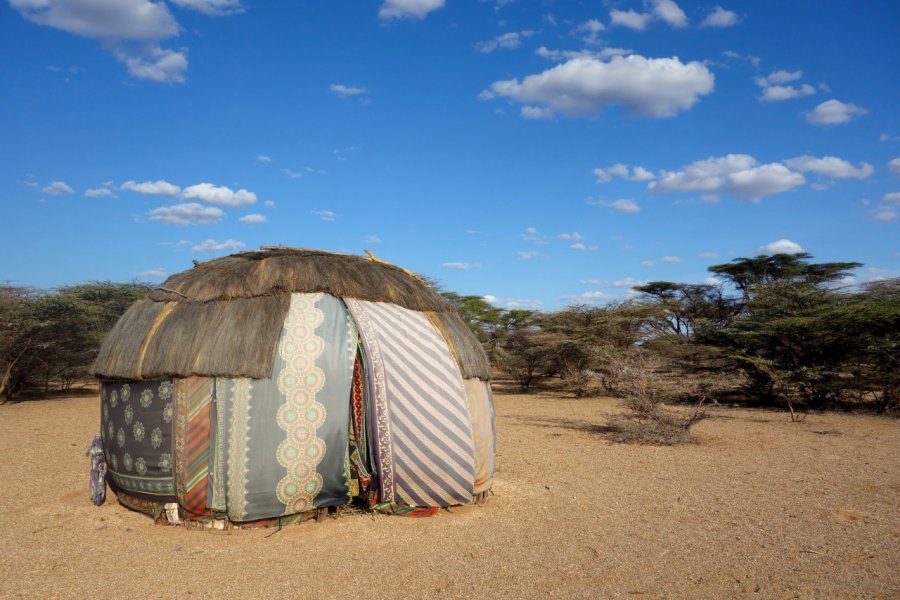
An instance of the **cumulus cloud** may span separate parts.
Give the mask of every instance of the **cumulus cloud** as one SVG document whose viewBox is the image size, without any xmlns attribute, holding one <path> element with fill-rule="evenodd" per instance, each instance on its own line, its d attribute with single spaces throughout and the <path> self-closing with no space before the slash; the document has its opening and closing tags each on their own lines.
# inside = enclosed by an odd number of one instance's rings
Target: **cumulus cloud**
<svg viewBox="0 0 900 600">
<path fill-rule="evenodd" d="M 570 244 L 569 248 L 573 250 L 586 252 L 589 251 L 595 251 L 599 250 L 599 247 L 594 245 L 588 245 L 581 242 Z"/>
<path fill-rule="evenodd" d="M 682 63 L 677 57 L 653 59 L 634 54 L 627 56 L 616 56 L 607 61 L 591 58 L 575 58 L 538 74 L 529 75 L 521 81 L 514 79 L 495 82 L 479 96 L 482 100 L 504 97 L 528 106 L 542 106 L 547 110 L 571 116 L 586 116 L 596 114 L 608 106 L 618 105 L 637 115 L 656 117 L 669 117 L 689 109 L 703 96 L 712 92 L 715 78 L 706 66 L 698 62 Z"/>
<path fill-rule="evenodd" d="M 608 208 L 621 213 L 635 213 L 640 211 L 640 207 L 637 202 L 631 199 L 619 199 L 611 201 L 596 199 L 588 199 L 587 203 L 597 206 Z"/>
<path fill-rule="evenodd" d="M 541 255 L 539 252 L 533 251 L 518 251 L 517 254 L 520 259 L 525 260 L 531 260 Z"/>
<path fill-rule="evenodd" d="M 688 25 L 687 17 L 680 7 L 672 0 L 651 0 L 650 4 L 652 7 L 650 12 L 639 13 L 633 10 L 626 11 L 615 9 L 610 11 L 611 24 L 625 27 L 640 31 L 645 30 L 649 23 L 656 20 L 662 21 L 675 28 L 682 28 Z"/>
<path fill-rule="evenodd" d="M 239 250 L 246 246 L 243 242 L 232 239 L 228 239 L 222 242 L 218 242 L 212 239 L 207 239 L 206 241 L 192 248 L 192 253 L 206 253 L 233 252 Z"/>
<path fill-rule="evenodd" d="M 302 173 L 293 170 L 288 168 L 283 168 L 282 172 L 285 176 L 291 179 L 296 179 L 302 177 Z"/>
<path fill-rule="evenodd" d="M 156 279 L 165 277 L 166 271 L 160 268 L 150 269 L 139 272 L 137 276 L 141 277 L 145 277 L 152 278 Z"/>
<path fill-rule="evenodd" d="M 66 183 L 62 181 L 52 181 L 50 184 L 42 188 L 42 192 L 49 195 L 58 195 L 74 193 L 74 190 Z"/>
<path fill-rule="evenodd" d="M 888 162 L 888 167 L 890 172 L 895 175 L 900 175 L 900 157 L 895 158 Z"/>
<path fill-rule="evenodd" d="M 490 53 L 498 49 L 514 49 L 519 47 L 522 40 L 533 36 L 535 32 L 531 30 L 524 30 L 520 32 L 510 32 L 499 35 L 490 40 L 482 41 L 475 44 L 476 49 L 480 52 L 485 53 Z"/>
<path fill-rule="evenodd" d="M 617 9 L 610 10 L 610 20 L 612 25 L 623 26 L 634 30 L 641 31 L 645 30 L 647 26 L 653 17 L 651 13 L 638 13 L 633 10 L 624 11 Z"/>
<path fill-rule="evenodd" d="M 197 203 L 184 203 L 175 205 L 161 207 L 148 211 L 149 220 L 174 225 L 184 226 L 200 224 L 214 224 L 219 222 L 224 215 L 223 211 L 216 207 L 205 206 Z"/>
<path fill-rule="evenodd" d="M 346 97 L 367 94 L 368 90 L 365 88 L 353 86 L 348 86 L 341 84 L 330 84 L 329 89 L 340 96 Z"/>
<path fill-rule="evenodd" d="M 868 110 L 851 103 L 844 103 L 835 99 L 831 99 L 820 104 L 805 116 L 808 123 L 819 125 L 831 125 L 842 124 L 850 121 L 859 116 L 867 114 Z"/>
<path fill-rule="evenodd" d="M 535 52 L 538 56 L 558 62 L 562 62 L 576 58 L 590 58 L 602 60 L 610 58 L 614 56 L 622 56 L 632 54 L 634 50 L 614 47 L 608 47 L 597 50 L 584 49 L 575 51 L 567 51 L 555 49 L 549 49 L 545 46 L 541 46 Z"/>
<path fill-rule="evenodd" d="M 804 249 L 797 243 L 787 239 L 781 239 L 760 247 L 757 251 L 758 255 L 790 254 L 794 254 L 804 252 Z"/>
<path fill-rule="evenodd" d="M 605 30 L 605 26 L 597 19 L 590 19 L 577 27 L 576 32 L 585 34 L 581 39 L 586 43 L 592 45 L 599 43 L 599 33 Z"/>
<path fill-rule="evenodd" d="M 758 99 L 763 102 L 770 102 L 787 100 L 799 97 L 811 95 L 815 93 L 815 88 L 808 84 L 804 84 L 800 86 L 771 86 L 764 89 L 763 93 Z"/>
<path fill-rule="evenodd" d="M 162 48 L 160 44 L 164 39 L 179 35 L 179 26 L 165 3 L 146 0 L 10 0 L 12 6 L 26 19 L 37 24 L 48 26 L 81 36 L 101 41 L 128 70 L 133 77 L 159 82 L 180 83 L 185 80 L 184 74 L 188 65 L 186 49 L 176 50 Z M 234 4 L 223 0 L 183 0 L 186 4 L 211 5 Z"/>
<path fill-rule="evenodd" d="M 685 192 L 699 192 L 707 194 L 727 192 L 756 202 L 767 196 L 789 190 L 805 183 L 805 177 L 780 163 L 772 163 L 761 165 L 752 156 L 743 154 L 729 154 L 723 157 L 712 157 L 689 164 L 678 171 L 661 171 L 658 179 L 648 184 L 648 189 L 658 193 Z"/>
<path fill-rule="evenodd" d="M 553 117 L 555 113 L 552 109 L 544 107 L 528 106 L 522 106 L 520 113 L 523 118 L 534 120 L 544 119 L 548 119 Z"/>
<path fill-rule="evenodd" d="M 239 220 L 244 223 L 249 224 L 259 224 L 267 222 L 267 218 L 261 214 L 249 214 L 240 218 Z"/>
<path fill-rule="evenodd" d="M 597 183 L 608 183 L 616 176 L 629 181 L 648 181 L 654 179 L 654 175 L 648 170 L 640 166 L 634 166 L 630 171 L 628 166 L 622 163 L 618 163 L 606 168 L 596 168 L 591 171 L 596 178 Z"/>
<path fill-rule="evenodd" d="M 702 258 L 716 259 L 719 258 L 719 254 L 715 252 L 701 252 L 698 256 Z"/>
<path fill-rule="evenodd" d="M 815 88 L 809 84 L 795 85 L 785 85 L 801 78 L 803 71 L 799 70 L 791 72 L 783 70 L 778 70 L 771 73 L 767 76 L 761 76 L 754 78 L 754 83 L 764 89 L 763 93 L 758 99 L 763 102 L 769 102 L 782 101 L 804 96 L 812 95 L 816 92 Z"/>
<path fill-rule="evenodd" d="M 442 264 L 443 268 L 454 270 L 461 270 L 480 269 L 481 266 L 480 263 L 458 262 L 446 262 Z"/>
<path fill-rule="evenodd" d="M 701 27 L 706 27 L 725 28 L 733 26 L 738 23 L 738 17 L 735 12 L 725 9 L 720 6 L 715 6 L 712 12 L 700 23 Z"/>
<path fill-rule="evenodd" d="M 100 197 L 114 197 L 115 194 L 108 188 L 89 188 L 84 191 L 84 196 L 93 198 Z"/>
<path fill-rule="evenodd" d="M 261 164 L 269 163 L 273 160 L 268 156 L 264 155 L 258 155 L 256 159 L 257 162 Z"/>
<path fill-rule="evenodd" d="M 882 199 L 884 202 L 893 203 L 900 203 L 900 192 L 891 192 L 893 193 L 888 193 L 883 196 Z"/>
<path fill-rule="evenodd" d="M 576 232 L 571 233 L 563 233 L 556 236 L 559 239 L 563 240 L 578 241 L 583 239 L 582 235 Z"/>
<path fill-rule="evenodd" d="M 184 199 L 192 199 L 201 200 L 213 204 L 235 208 L 246 206 L 254 203 L 258 200 L 256 194 L 245 189 L 234 191 L 225 186 L 216 186 L 210 183 L 202 183 L 184 188 L 183 195 Z"/>
<path fill-rule="evenodd" d="M 385 0 L 379 10 L 378 16 L 382 19 L 387 20 L 406 18 L 419 19 L 423 19 L 432 11 L 442 8 L 445 4 L 445 0 Z"/>
<path fill-rule="evenodd" d="M 883 222 L 897 220 L 898 215 L 897 211 L 887 208 L 882 208 L 875 211 L 872 215 L 872 220 Z"/>
<path fill-rule="evenodd" d="M 239 0 L 168 0 L 174 5 L 199 12 L 208 16 L 223 16 L 243 12 L 243 8 Z"/>
<path fill-rule="evenodd" d="M 804 155 L 792 159 L 784 160 L 785 164 L 796 170 L 804 172 L 811 172 L 831 178 L 848 178 L 863 179 L 868 177 L 875 171 L 869 163 L 861 162 L 857 168 L 847 161 L 833 156 L 827 156 L 819 158 L 808 155 Z"/>
<path fill-rule="evenodd" d="M 140 183 L 130 180 L 123 183 L 120 187 L 120 189 L 147 195 L 161 195 L 171 197 L 177 197 L 181 192 L 180 187 L 164 180 L 148 181 Z"/>
<path fill-rule="evenodd" d="M 145 79 L 157 82 L 168 83 L 183 83 L 185 79 L 184 73 L 188 68 L 187 52 L 185 48 L 178 51 L 160 48 L 147 49 L 143 48 L 122 48 L 115 51 L 116 58 L 125 65 L 130 75 L 138 79 Z"/>
<path fill-rule="evenodd" d="M 309 213 L 320 218 L 320 220 L 328 222 L 332 222 L 336 220 L 337 214 L 332 211 L 328 210 L 322 210 L 314 209 Z"/>
</svg>

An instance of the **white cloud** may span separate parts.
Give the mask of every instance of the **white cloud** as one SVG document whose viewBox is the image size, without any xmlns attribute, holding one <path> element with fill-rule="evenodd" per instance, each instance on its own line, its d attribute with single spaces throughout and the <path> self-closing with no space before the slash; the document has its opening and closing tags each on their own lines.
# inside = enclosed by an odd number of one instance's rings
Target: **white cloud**
<svg viewBox="0 0 900 600">
<path fill-rule="evenodd" d="M 585 43 L 592 45 L 599 43 L 599 33 L 605 30 L 605 26 L 597 19 L 590 19 L 576 28 L 576 32 L 585 33 L 582 39 Z"/>
<path fill-rule="evenodd" d="M 499 35 L 490 40 L 478 42 L 474 45 L 478 51 L 484 53 L 490 53 L 498 49 L 514 49 L 519 47 L 522 40 L 533 36 L 535 32 L 531 30 L 524 30 L 520 32 L 510 32 Z"/>
<path fill-rule="evenodd" d="M 641 166 L 634 166 L 629 173 L 629 167 L 621 163 L 617 163 L 607 168 L 596 168 L 592 170 L 592 174 L 596 177 L 597 183 L 609 183 L 615 175 L 629 181 L 646 181 L 654 179 L 654 175 L 648 170 Z"/>
<path fill-rule="evenodd" d="M 589 291 L 576 295 L 564 295 L 559 297 L 559 299 L 564 301 L 568 304 L 592 304 L 602 300 L 612 299 L 612 296 L 604 292 L 597 290 Z"/>
<path fill-rule="evenodd" d="M 157 47 L 149 49 L 141 48 L 122 47 L 115 51 L 116 58 L 126 66 L 130 75 L 136 78 L 149 80 L 164 83 L 183 83 L 185 79 L 184 73 L 188 68 L 187 49 L 176 51 Z"/>
<path fill-rule="evenodd" d="M 715 252 L 703 252 L 698 255 L 698 256 L 702 258 L 716 259 L 719 258 L 719 254 Z"/>
<path fill-rule="evenodd" d="M 878 210 L 873 213 L 872 219 L 876 221 L 889 221 L 896 220 L 899 214 L 894 210 L 884 208 L 879 210 Z"/>
<path fill-rule="evenodd" d="M 348 86 L 341 84 L 330 84 L 329 89 L 339 95 L 346 97 L 367 94 L 368 90 L 365 88 L 352 86 Z"/>
<path fill-rule="evenodd" d="M 756 202 L 767 196 L 787 191 L 805 183 L 805 179 L 803 175 L 792 171 L 780 163 L 772 163 L 733 173 L 727 175 L 727 190 L 736 196 L 744 197 Z"/>
<path fill-rule="evenodd" d="M 149 220 L 174 225 L 185 226 L 199 224 L 214 224 L 219 222 L 224 215 L 223 211 L 219 208 L 206 206 L 196 203 L 184 203 L 180 204 L 161 207 L 148 211 Z"/>
<path fill-rule="evenodd" d="M 243 8 L 239 0 L 168 0 L 173 4 L 180 7 L 197 11 L 208 16 L 223 16 L 243 12 Z"/>
<path fill-rule="evenodd" d="M 285 176 L 291 179 L 294 179 L 302 177 L 302 173 L 292 170 L 288 168 L 283 168 L 282 172 Z"/>
<path fill-rule="evenodd" d="M 685 192 L 699 192 L 709 194 L 725 192 L 758 201 L 766 196 L 789 190 L 805 183 L 805 178 L 799 173 L 792 171 L 780 163 L 772 163 L 761 165 L 752 156 L 743 154 L 729 154 L 722 157 L 712 157 L 689 164 L 674 172 L 661 171 L 658 180 L 650 183 L 647 188 L 658 193 Z"/>
<path fill-rule="evenodd" d="M 492 304 L 495 303 L 499 300 L 497 297 L 490 294 L 485 294 L 482 298 L 484 301 Z"/>
<path fill-rule="evenodd" d="M 257 162 L 261 164 L 269 163 L 273 160 L 268 156 L 264 155 L 258 155 L 256 159 Z"/>
<path fill-rule="evenodd" d="M 520 113 L 523 118 L 534 120 L 544 119 L 548 119 L 553 117 L 555 113 L 552 109 L 544 107 L 528 106 L 522 106 Z"/>
<path fill-rule="evenodd" d="M 445 4 L 445 0 L 385 0 L 379 10 L 378 17 L 387 20 L 405 18 L 423 19 L 432 11 L 442 8 Z"/>
<path fill-rule="evenodd" d="M 249 224 L 259 224 L 267 222 L 267 218 L 261 214 L 249 214 L 240 218 L 239 220 L 244 223 Z"/>
<path fill-rule="evenodd" d="M 517 255 L 520 259 L 525 260 L 531 260 L 541 255 L 539 252 L 533 251 L 518 251 Z"/>
<path fill-rule="evenodd" d="M 558 239 L 565 240 L 578 241 L 583 239 L 583 236 L 576 232 L 571 233 L 563 233 L 556 236 Z"/>
<path fill-rule="evenodd" d="M 169 247 L 173 247 L 179 249 L 182 247 L 191 245 L 193 242 L 186 240 L 180 240 L 177 242 L 159 242 L 159 245 Z"/>
<path fill-rule="evenodd" d="M 815 107 L 811 112 L 807 113 L 806 119 L 809 123 L 819 125 L 829 125 L 842 124 L 850 121 L 859 116 L 867 114 L 868 110 L 851 103 L 844 103 L 833 99 L 824 102 Z"/>
<path fill-rule="evenodd" d="M 378 235 L 374 234 L 368 234 L 364 239 L 365 243 L 381 244 L 382 242 L 381 238 Z"/>
<path fill-rule="evenodd" d="M 166 271 L 161 268 L 154 269 L 150 269 L 137 273 L 137 276 L 141 277 L 145 277 L 157 279 L 158 278 L 162 278 L 166 276 Z"/>
<path fill-rule="evenodd" d="M 64 182 L 60 181 L 52 181 L 50 184 L 42 188 L 43 193 L 56 196 L 57 195 L 72 193 L 75 191 L 69 185 Z"/>
<path fill-rule="evenodd" d="M 782 101 L 815 94 L 815 88 L 808 84 L 804 84 L 798 87 L 792 86 L 782 86 L 778 85 L 765 88 L 763 94 L 759 98 L 760 101 L 765 102 Z"/>
<path fill-rule="evenodd" d="M 131 191 L 147 195 L 161 195 L 171 197 L 175 197 L 179 195 L 181 191 L 180 187 L 164 180 L 150 181 L 140 183 L 130 180 L 123 183 L 120 187 L 121 190 Z"/>
<path fill-rule="evenodd" d="M 803 71 L 799 70 L 791 72 L 783 70 L 778 70 L 771 73 L 767 76 L 755 77 L 754 82 L 761 87 L 767 87 L 773 85 L 780 85 L 796 81 L 802 77 Z"/>
<path fill-rule="evenodd" d="M 578 281 L 582 285 L 601 286 L 601 280 L 597 279 L 582 279 Z"/>
<path fill-rule="evenodd" d="M 752 55 L 742 55 L 738 53 L 731 50 L 726 50 L 721 53 L 725 56 L 734 60 L 738 60 L 745 61 L 749 62 L 754 68 L 758 68 L 762 61 L 760 57 Z"/>
<path fill-rule="evenodd" d="M 804 252 L 804 249 L 799 244 L 787 239 L 781 239 L 762 246 L 757 251 L 758 255 L 790 254 L 794 254 Z"/>
<path fill-rule="evenodd" d="M 527 227 L 520 235 L 521 239 L 532 242 L 537 243 L 544 243 L 544 240 L 535 227 Z"/>
<path fill-rule="evenodd" d="M 547 110 L 571 116 L 584 116 L 596 114 L 607 106 L 618 105 L 635 114 L 653 117 L 669 117 L 692 107 L 702 96 L 712 92 L 715 78 L 706 66 L 698 62 L 683 63 L 677 58 L 650 59 L 635 54 L 627 56 L 614 56 L 607 62 L 592 58 L 575 58 L 538 74 L 529 75 L 521 81 L 514 79 L 495 82 L 479 96 L 483 100 L 504 96 L 527 106 L 545 105 Z"/>
<path fill-rule="evenodd" d="M 265 200 L 263 204 L 267 207 L 273 208 L 277 205 L 276 204 L 274 201 L 270 200 Z"/>
<path fill-rule="evenodd" d="M 652 20 L 653 15 L 649 13 L 638 13 L 633 10 L 625 11 L 613 8 L 610 12 L 611 25 L 616 25 L 623 26 L 634 30 L 641 31 L 645 30 L 648 24 Z"/>
<path fill-rule="evenodd" d="M 10 0 L 11 6 L 20 12 L 24 18 L 32 22 L 62 30 L 80 36 L 105 40 L 132 40 L 140 42 L 152 42 L 179 34 L 179 26 L 164 3 L 145 0 Z"/>
<path fill-rule="evenodd" d="M 184 199 L 195 199 L 204 201 L 213 204 L 235 208 L 246 206 L 254 203 L 258 200 L 256 194 L 245 189 L 234 191 L 225 186 L 216 186 L 210 183 L 202 183 L 184 188 L 183 195 Z"/>
<path fill-rule="evenodd" d="M 610 10 L 611 24 L 622 26 L 639 31 L 644 31 L 650 22 L 656 20 L 662 21 L 673 27 L 682 28 L 688 26 L 688 19 L 680 7 L 672 0 L 651 0 L 652 10 L 647 13 L 638 13 L 633 10 L 624 11 L 617 9 Z"/>
<path fill-rule="evenodd" d="M 314 209 L 309 213 L 320 218 L 320 220 L 328 222 L 332 222 L 336 220 L 337 214 L 332 211 L 328 210 L 322 210 Z"/>
<path fill-rule="evenodd" d="M 597 206 L 605 207 L 621 213 L 635 213 L 640 211 L 640 207 L 637 202 L 631 199 L 619 199 L 611 201 L 608 201 L 596 199 L 588 199 L 587 203 Z"/>
<path fill-rule="evenodd" d="M 893 203 L 900 203 L 900 192 L 891 192 L 893 193 L 888 193 L 883 196 L 882 199 L 884 202 Z"/>
<path fill-rule="evenodd" d="M 89 188 L 84 191 L 84 195 L 87 197 L 114 197 L 115 195 L 110 189 L 106 188 Z"/>
<path fill-rule="evenodd" d="M 599 247 L 594 245 L 587 245 L 581 242 L 577 242 L 570 245 L 570 249 L 578 251 L 585 251 L 583 252 L 591 251 L 595 251 L 599 250 Z"/>
<path fill-rule="evenodd" d="M 481 266 L 480 263 L 456 262 L 447 262 L 442 264 L 443 268 L 454 270 L 461 270 L 480 269 Z"/>
<path fill-rule="evenodd" d="M 709 27 L 724 28 L 733 26 L 738 23 L 738 17 L 735 12 L 725 9 L 720 6 L 715 6 L 712 12 L 700 23 L 701 27 Z"/>
<path fill-rule="evenodd" d="M 652 12 L 654 17 L 665 22 L 672 27 L 681 28 L 685 27 L 689 24 L 687 17 L 680 7 L 672 0 L 655 0 L 655 5 Z"/>
<path fill-rule="evenodd" d="M 659 262 L 666 263 L 678 263 L 686 261 L 684 258 L 676 256 L 665 256 L 661 258 L 660 257 Z"/>
<path fill-rule="evenodd" d="M 592 58 L 601 60 L 610 58 L 614 56 L 622 56 L 632 54 L 634 50 L 614 47 L 607 47 L 596 51 L 586 49 L 574 51 L 553 50 L 549 49 L 545 46 L 541 46 L 534 52 L 539 56 L 555 61 L 560 62 L 576 58 Z"/>
<path fill-rule="evenodd" d="M 890 172 L 895 175 L 900 175 L 900 157 L 895 158 L 888 162 L 888 167 Z"/>
<path fill-rule="evenodd" d="M 222 242 L 218 242 L 212 239 L 207 239 L 206 241 L 192 248 L 192 253 L 207 253 L 232 252 L 245 247 L 245 243 L 232 239 L 228 239 Z"/>
<path fill-rule="evenodd" d="M 818 158 L 807 155 L 794 158 L 783 161 L 791 168 L 804 172 L 811 172 L 831 178 L 848 178 L 863 179 L 868 177 L 875 171 L 869 163 L 861 162 L 857 168 L 847 161 L 833 156 Z"/>
</svg>

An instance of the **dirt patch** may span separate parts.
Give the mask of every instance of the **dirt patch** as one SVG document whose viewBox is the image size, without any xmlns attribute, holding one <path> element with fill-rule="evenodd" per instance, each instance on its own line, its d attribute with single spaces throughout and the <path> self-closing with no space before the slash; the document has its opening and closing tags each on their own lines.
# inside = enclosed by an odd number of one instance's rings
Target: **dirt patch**
<svg viewBox="0 0 900 600">
<path fill-rule="evenodd" d="M 694 427 L 699 443 L 669 447 L 612 444 L 604 434 L 610 417 L 622 411 L 616 400 L 497 395 L 499 466 L 493 495 L 485 505 L 443 511 L 431 520 L 360 515 L 268 531 L 197 531 L 159 526 L 111 501 L 97 509 L 89 501 L 84 450 L 99 426 L 97 399 L 83 397 L 0 406 L 0 593 L 0 597 L 67 598 L 117 594 L 154 598 L 194 595 L 209 597 L 300 597 L 335 598 L 374 593 L 386 597 L 443 598 L 629 598 L 717 598 L 750 595 L 762 598 L 886 598 L 900 595 L 900 514 L 896 492 L 900 487 L 900 422 L 845 414 L 812 415 L 801 424 L 792 424 L 784 412 L 711 408 L 711 418 Z"/>
</svg>

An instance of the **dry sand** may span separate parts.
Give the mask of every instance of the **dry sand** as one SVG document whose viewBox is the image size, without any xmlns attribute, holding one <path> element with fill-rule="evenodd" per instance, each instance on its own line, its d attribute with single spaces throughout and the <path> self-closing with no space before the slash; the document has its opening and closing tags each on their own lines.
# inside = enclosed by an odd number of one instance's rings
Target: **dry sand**
<svg viewBox="0 0 900 600">
<path fill-rule="evenodd" d="M 900 596 L 900 474 L 900 422 L 867 416 L 815 415 L 795 426 L 783 412 L 713 409 L 714 418 L 696 426 L 700 444 L 663 448 L 610 444 L 595 428 L 618 410 L 616 400 L 497 395 L 500 464 L 493 495 L 486 505 L 456 509 L 426 520 L 364 515 L 271 530 L 210 532 L 158 525 L 112 501 L 97 509 L 89 502 L 85 448 L 98 426 L 98 404 L 95 398 L 81 397 L 0 406 L 0 597 L 102 597 L 167 598 L 175 597 L 420 598 L 734 598 L 887 598 Z"/>
</svg>

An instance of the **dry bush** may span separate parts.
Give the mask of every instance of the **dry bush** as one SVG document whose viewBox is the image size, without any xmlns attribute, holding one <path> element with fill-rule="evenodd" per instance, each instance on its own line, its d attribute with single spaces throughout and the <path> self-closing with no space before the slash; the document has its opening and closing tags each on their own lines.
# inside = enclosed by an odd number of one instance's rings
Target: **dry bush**
<svg viewBox="0 0 900 600">
<path fill-rule="evenodd" d="M 703 405 L 712 390 L 712 383 L 703 387 L 693 383 L 693 389 L 688 389 L 678 380 L 667 379 L 662 375 L 663 369 L 658 359 L 651 356 L 644 350 L 635 349 L 616 358 L 611 368 L 620 379 L 624 405 L 628 410 L 625 414 L 614 417 L 609 424 L 611 440 L 622 443 L 635 443 L 657 445 L 669 445 L 693 441 L 690 431 L 691 427 L 706 417 Z M 668 400 L 687 395 L 694 395 L 696 402 L 695 408 L 687 414 L 675 412 L 665 408 L 664 403 Z"/>
</svg>

